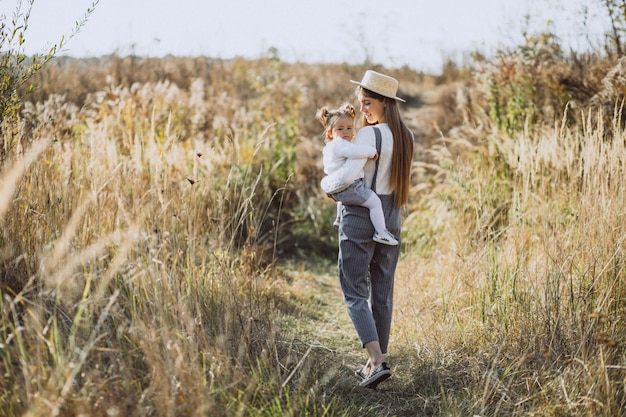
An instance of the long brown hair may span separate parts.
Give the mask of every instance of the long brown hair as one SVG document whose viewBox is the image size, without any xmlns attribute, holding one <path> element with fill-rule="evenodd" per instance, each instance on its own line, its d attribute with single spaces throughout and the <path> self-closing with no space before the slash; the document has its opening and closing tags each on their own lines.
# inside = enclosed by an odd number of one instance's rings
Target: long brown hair
<svg viewBox="0 0 626 417">
<path fill-rule="evenodd" d="M 403 205 L 408 201 L 411 169 L 413 159 L 414 145 L 414 136 L 402 120 L 399 111 L 396 99 L 389 98 L 359 86 L 357 89 L 357 94 L 360 92 L 366 97 L 387 103 L 384 107 L 384 113 L 385 121 L 388 125 L 393 135 L 393 150 L 390 177 L 390 185 L 394 192 L 394 203 L 397 208 Z M 363 114 L 362 119 L 362 125 L 366 126 L 370 125 Z"/>
</svg>

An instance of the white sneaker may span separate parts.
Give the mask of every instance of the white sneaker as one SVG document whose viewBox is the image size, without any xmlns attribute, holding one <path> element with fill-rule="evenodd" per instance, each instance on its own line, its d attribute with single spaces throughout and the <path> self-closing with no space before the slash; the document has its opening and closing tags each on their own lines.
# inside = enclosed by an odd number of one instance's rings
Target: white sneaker
<svg viewBox="0 0 626 417">
<path fill-rule="evenodd" d="M 382 382 L 388 379 L 392 375 L 390 368 L 386 362 L 384 362 L 379 365 L 369 371 L 369 372 L 359 384 L 359 386 L 374 389 Z"/>
<path fill-rule="evenodd" d="M 395 246 L 399 244 L 399 242 L 390 232 L 386 231 L 385 232 L 384 234 L 378 233 L 378 232 L 374 234 L 373 239 L 376 242 L 392 246 Z"/>
</svg>

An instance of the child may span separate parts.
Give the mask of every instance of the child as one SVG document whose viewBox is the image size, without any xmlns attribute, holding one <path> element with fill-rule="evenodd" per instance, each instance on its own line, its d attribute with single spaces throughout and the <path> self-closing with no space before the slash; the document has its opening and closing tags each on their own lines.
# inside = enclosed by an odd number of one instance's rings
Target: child
<svg viewBox="0 0 626 417">
<path fill-rule="evenodd" d="M 329 195 L 337 202 L 337 216 L 333 226 L 338 227 L 341 219 L 342 204 L 359 205 L 369 209 L 371 221 L 376 231 L 373 237 L 373 241 L 393 246 L 398 245 L 398 240 L 387 230 L 380 200 L 376 193 L 365 185 L 363 167 L 367 159 L 377 160 L 378 156 L 376 148 L 365 145 L 357 145 L 351 142 L 355 135 L 354 128 L 355 108 L 346 102 L 339 109 L 331 110 L 325 107 L 317 111 L 317 117 L 325 128 L 324 134 L 326 143 L 323 149 L 323 158 L 324 172 L 329 175 L 338 170 L 348 161 L 356 159 L 363 159 L 358 171 L 353 173 L 354 180 L 345 188 Z"/>
</svg>

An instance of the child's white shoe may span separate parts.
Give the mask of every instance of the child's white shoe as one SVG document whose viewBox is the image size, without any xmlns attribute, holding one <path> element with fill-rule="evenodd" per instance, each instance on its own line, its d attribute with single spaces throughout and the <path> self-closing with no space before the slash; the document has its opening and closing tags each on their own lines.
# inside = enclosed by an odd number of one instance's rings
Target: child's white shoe
<svg viewBox="0 0 626 417">
<path fill-rule="evenodd" d="M 386 231 L 384 233 L 380 233 L 376 232 L 373 237 L 373 240 L 379 243 L 386 244 L 386 245 L 395 246 L 399 244 L 399 242 L 390 232 Z"/>
</svg>

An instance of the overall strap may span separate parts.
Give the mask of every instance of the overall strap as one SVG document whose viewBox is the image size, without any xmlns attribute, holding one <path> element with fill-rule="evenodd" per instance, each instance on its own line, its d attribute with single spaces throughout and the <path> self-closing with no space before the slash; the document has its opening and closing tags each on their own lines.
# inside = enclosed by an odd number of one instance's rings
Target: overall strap
<svg viewBox="0 0 626 417">
<path fill-rule="evenodd" d="M 376 192 L 376 185 L 377 173 L 379 164 L 380 156 L 382 141 L 381 133 L 378 127 L 374 126 L 373 125 L 374 132 L 375 130 L 376 144 L 376 148 L 378 155 L 378 157 L 375 162 L 375 168 L 371 185 L 371 189 L 375 192 Z"/>
</svg>

